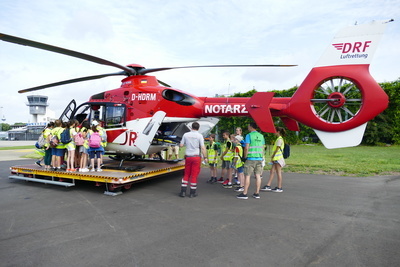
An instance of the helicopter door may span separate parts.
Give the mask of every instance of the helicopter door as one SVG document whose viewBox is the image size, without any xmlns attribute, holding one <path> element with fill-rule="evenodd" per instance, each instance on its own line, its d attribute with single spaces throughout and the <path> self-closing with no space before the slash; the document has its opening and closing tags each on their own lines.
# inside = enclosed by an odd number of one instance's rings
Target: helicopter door
<svg viewBox="0 0 400 267">
<path fill-rule="evenodd" d="M 160 126 L 166 115 L 167 114 L 163 111 L 157 111 L 149 121 L 142 132 L 139 134 L 135 142 L 137 148 L 141 150 L 144 154 L 147 154 L 147 152 L 151 144 L 154 137 Z"/>
<path fill-rule="evenodd" d="M 59 119 L 64 122 L 68 122 L 71 118 L 71 116 L 76 107 L 76 103 L 74 99 L 67 105 L 67 106 L 63 112 Z"/>
</svg>

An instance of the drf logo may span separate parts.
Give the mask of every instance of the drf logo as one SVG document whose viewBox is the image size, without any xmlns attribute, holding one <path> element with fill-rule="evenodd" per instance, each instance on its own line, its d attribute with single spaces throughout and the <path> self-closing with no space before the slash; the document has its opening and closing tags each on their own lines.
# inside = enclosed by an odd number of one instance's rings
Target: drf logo
<svg viewBox="0 0 400 267">
<path fill-rule="evenodd" d="M 364 42 L 345 43 L 341 43 L 331 44 L 338 50 L 343 52 L 341 53 L 356 53 L 365 52 L 368 47 L 370 47 L 370 45 L 372 41 L 366 41 Z"/>
</svg>

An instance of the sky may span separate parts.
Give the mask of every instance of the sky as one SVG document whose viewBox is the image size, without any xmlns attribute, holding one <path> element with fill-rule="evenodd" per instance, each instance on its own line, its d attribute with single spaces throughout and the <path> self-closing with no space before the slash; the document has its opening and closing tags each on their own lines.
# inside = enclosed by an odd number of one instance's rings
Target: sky
<svg viewBox="0 0 400 267">
<path fill-rule="evenodd" d="M 155 0 L 75 0 L 63 1 L 41 0 L 1 0 L 0 5 L 0 32 L 89 54 L 123 65 L 135 63 L 149 68 L 178 66 L 224 64 L 294 64 L 299 66 L 287 68 L 226 68 L 171 70 L 150 74 L 176 88 L 198 96 L 211 96 L 246 92 L 252 89 L 259 91 L 284 90 L 300 84 L 317 61 L 339 29 L 349 25 L 367 23 L 373 20 L 395 19 L 388 26 L 372 62 L 370 69 L 371 75 L 379 82 L 391 82 L 400 78 L 400 4 L 398 0 L 279 0 L 201 0 L 171 0 L 167 1 Z M 10 124 L 17 122 L 31 122 L 26 96 L 33 94 L 49 96 L 49 108 L 59 116 L 72 98 L 79 104 L 88 100 L 92 94 L 119 87 L 122 76 L 113 77 L 49 88 L 31 93 L 19 94 L 18 90 L 73 78 L 114 72 L 118 69 L 47 51 L 0 41 L 0 117 Z"/>
</svg>

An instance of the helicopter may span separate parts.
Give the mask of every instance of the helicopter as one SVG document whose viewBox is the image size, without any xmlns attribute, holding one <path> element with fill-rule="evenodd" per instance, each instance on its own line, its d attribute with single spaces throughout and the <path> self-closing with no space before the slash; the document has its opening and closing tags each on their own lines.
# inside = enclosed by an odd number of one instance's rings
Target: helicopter
<svg viewBox="0 0 400 267">
<path fill-rule="evenodd" d="M 389 101 L 387 95 L 369 73 L 369 66 L 387 23 L 394 20 L 387 20 L 349 26 L 339 31 L 318 62 L 311 70 L 292 97 L 274 97 L 274 92 L 257 92 L 251 97 L 200 97 L 172 87 L 149 74 L 154 72 L 185 68 L 246 67 L 292 67 L 297 65 L 220 65 L 146 68 L 138 64 L 122 65 L 90 55 L 1 33 L 0 39 L 4 41 L 45 50 L 78 58 L 95 63 L 118 68 L 118 72 L 83 77 L 20 90 L 19 94 L 66 84 L 120 75 L 125 76 L 119 88 L 94 94 L 88 101 L 78 106 L 73 99 L 59 118 L 63 120 L 76 119 L 80 122 L 97 120 L 106 131 L 107 135 L 106 153 L 116 155 L 122 158 L 127 158 L 160 152 L 172 144 L 177 144 L 184 133 L 190 130 L 189 123 L 199 121 L 201 126 L 200 131 L 205 136 L 218 122 L 218 117 L 249 116 L 257 123 L 261 131 L 275 133 L 273 117 L 279 117 L 290 131 L 300 131 L 299 122 L 312 128 L 327 149 L 356 146 L 360 144 L 368 121 L 372 119 L 386 109 Z"/>
</svg>

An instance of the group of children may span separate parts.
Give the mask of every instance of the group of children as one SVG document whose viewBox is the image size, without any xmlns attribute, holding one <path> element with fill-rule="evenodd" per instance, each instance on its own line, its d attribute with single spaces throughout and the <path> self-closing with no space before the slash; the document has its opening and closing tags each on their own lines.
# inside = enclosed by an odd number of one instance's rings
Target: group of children
<svg viewBox="0 0 400 267">
<path fill-rule="evenodd" d="M 236 192 L 243 192 L 245 179 L 244 178 L 244 149 L 245 145 L 241 127 L 237 127 L 235 131 L 237 134 L 231 134 L 227 131 L 223 132 L 222 136 L 224 141 L 220 148 L 215 139 L 215 134 L 211 134 L 209 138 L 209 144 L 207 145 L 208 161 L 210 169 L 211 177 L 206 183 L 222 183 L 223 188 L 230 188 L 234 187 Z M 282 187 L 282 176 L 281 169 L 285 164 L 283 158 L 279 160 L 283 162 L 275 162 L 275 156 L 278 150 L 281 151 L 282 147 L 284 146 L 282 137 L 285 133 L 283 128 L 278 127 L 277 136 L 272 153 L 271 163 L 270 161 L 271 168 L 268 183 L 259 190 L 266 191 L 283 192 Z M 271 183 L 276 173 L 277 175 L 278 185 L 275 189 L 271 189 Z M 220 159 L 221 163 L 221 175 L 219 179 L 217 179 L 217 168 Z M 265 160 L 263 160 L 263 169 L 265 165 Z"/>
<path fill-rule="evenodd" d="M 243 154 L 244 146 L 243 141 L 242 130 L 239 126 L 236 130 L 236 134 L 231 134 L 227 131 L 223 132 L 222 136 L 224 140 L 220 148 L 216 142 L 214 133 L 209 136 L 209 143 L 207 146 L 208 158 L 211 174 L 211 178 L 206 182 L 211 183 L 222 183 L 224 188 L 238 187 L 236 190 L 242 190 L 244 182 L 244 175 L 243 168 L 244 164 L 243 159 Z M 217 179 L 217 166 L 220 159 L 222 163 L 221 168 L 221 175 L 219 179 Z M 234 175 L 235 179 L 232 179 Z"/>
<path fill-rule="evenodd" d="M 104 149 L 107 144 L 106 132 L 96 120 L 93 120 L 91 124 L 86 120 L 80 124 L 77 120 L 73 119 L 68 122 L 64 122 L 57 120 L 50 122 L 42 132 L 36 145 L 40 149 L 42 150 L 43 158 L 35 163 L 42 167 L 41 161 L 44 160 L 44 168 L 47 170 L 60 171 L 65 169 L 68 172 L 83 172 L 96 171 L 101 172 L 102 161 L 102 157 L 105 151 Z M 97 159 L 95 165 L 95 158 Z"/>
</svg>

